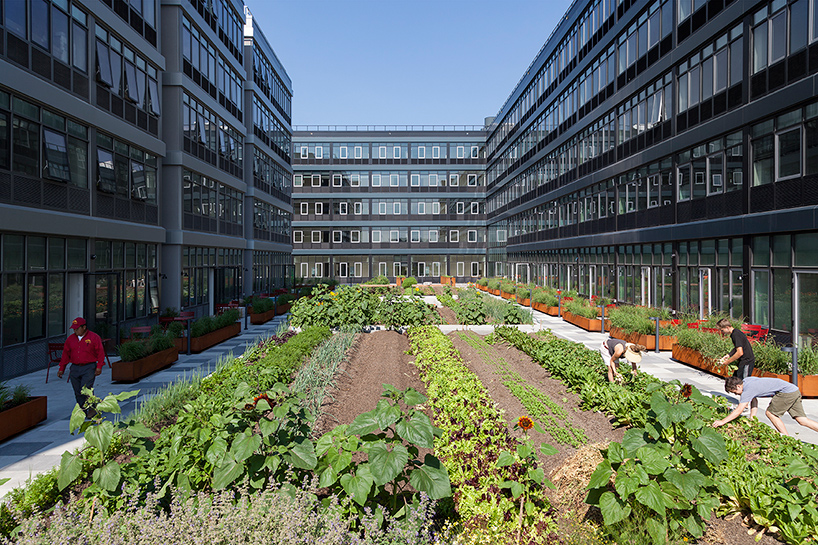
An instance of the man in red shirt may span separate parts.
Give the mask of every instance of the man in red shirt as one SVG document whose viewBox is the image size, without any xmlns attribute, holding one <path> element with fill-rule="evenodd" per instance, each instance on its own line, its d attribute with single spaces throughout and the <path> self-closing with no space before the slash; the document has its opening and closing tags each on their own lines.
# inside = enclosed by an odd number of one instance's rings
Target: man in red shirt
<svg viewBox="0 0 818 545">
<path fill-rule="evenodd" d="M 95 377 L 101 374 L 105 361 L 105 353 L 101 339 L 96 333 L 88 330 L 86 322 L 81 316 L 72 321 L 71 328 L 75 331 L 65 342 L 57 377 L 61 379 L 68 363 L 72 364 L 69 374 L 69 378 L 74 390 L 76 401 L 89 417 L 93 416 L 96 412 L 93 408 L 84 407 L 88 397 L 81 393 L 84 387 L 93 388 Z"/>
</svg>

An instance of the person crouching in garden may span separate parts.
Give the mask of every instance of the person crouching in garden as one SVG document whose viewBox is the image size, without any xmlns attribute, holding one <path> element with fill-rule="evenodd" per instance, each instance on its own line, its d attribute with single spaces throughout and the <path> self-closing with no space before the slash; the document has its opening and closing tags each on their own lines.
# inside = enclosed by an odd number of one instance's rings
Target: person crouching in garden
<svg viewBox="0 0 818 545">
<path fill-rule="evenodd" d="M 637 365 L 642 359 L 642 352 L 646 350 L 645 346 L 627 342 L 623 340 L 615 339 L 610 337 L 601 343 L 600 352 L 604 363 L 607 365 L 607 374 L 609 382 L 621 381 L 622 377 L 617 368 L 618 361 L 623 357 L 631 363 L 633 372 L 637 371 Z"/>
<path fill-rule="evenodd" d="M 732 421 L 740 416 L 749 403 L 750 405 L 750 418 L 754 417 L 758 409 L 758 397 L 768 397 L 772 398 L 765 414 L 781 434 L 789 435 L 781 417 L 786 411 L 801 425 L 818 432 L 818 423 L 807 418 L 802 405 L 802 396 L 797 386 L 778 378 L 772 378 L 748 377 L 744 379 L 732 375 L 725 380 L 725 391 L 740 396 L 739 403 L 733 411 L 723 419 L 717 420 L 711 426 L 719 427 Z"/>
</svg>

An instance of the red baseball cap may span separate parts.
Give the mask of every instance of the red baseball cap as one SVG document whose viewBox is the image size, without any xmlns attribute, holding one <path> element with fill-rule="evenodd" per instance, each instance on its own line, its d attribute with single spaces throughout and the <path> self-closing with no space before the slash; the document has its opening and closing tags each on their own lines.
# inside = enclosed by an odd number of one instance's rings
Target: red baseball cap
<svg viewBox="0 0 818 545">
<path fill-rule="evenodd" d="M 86 325 L 86 321 L 82 317 L 78 317 L 73 320 L 71 325 L 70 328 L 75 330 L 82 326 Z"/>
</svg>

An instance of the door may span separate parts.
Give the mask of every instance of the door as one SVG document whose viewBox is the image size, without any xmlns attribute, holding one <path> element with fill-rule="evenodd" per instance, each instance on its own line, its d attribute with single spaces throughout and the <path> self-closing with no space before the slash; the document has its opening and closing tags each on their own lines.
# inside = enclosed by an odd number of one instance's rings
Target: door
<svg viewBox="0 0 818 545">
<path fill-rule="evenodd" d="M 597 267 L 596 265 L 588 265 L 588 293 L 590 297 L 596 296 L 600 294 L 599 288 L 597 284 L 597 279 L 596 275 Z"/>
<path fill-rule="evenodd" d="M 698 296 L 699 308 L 699 314 L 700 318 L 706 318 L 712 313 L 712 298 L 711 284 L 712 272 L 710 268 L 700 268 L 698 272 L 699 288 Z"/>
<path fill-rule="evenodd" d="M 795 314 L 794 318 L 795 326 L 798 336 L 798 345 L 802 347 L 809 344 L 813 345 L 818 344 L 818 272 L 795 271 L 795 280 L 794 293 L 795 299 L 794 304 Z"/>
<path fill-rule="evenodd" d="M 653 304 L 651 289 L 651 267 L 641 267 L 641 276 L 640 289 L 638 295 L 640 298 L 637 304 L 641 304 L 647 306 L 649 306 Z"/>
<path fill-rule="evenodd" d="M 122 292 L 123 288 L 120 273 L 109 272 L 111 273 L 85 273 L 85 294 L 94 294 L 94 298 L 86 297 L 86 307 L 84 314 L 89 329 L 97 333 L 104 339 L 113 339 L 116 344 L 120 338 L 119 329 L 123 318 Z"/>
<path fill-rule="evenodd" d="M 337 263 L 337 275 L 342 278 L 346 278 L 348 275 L 348 263 L 346 262 L 341 262 Z"/>
</svg>

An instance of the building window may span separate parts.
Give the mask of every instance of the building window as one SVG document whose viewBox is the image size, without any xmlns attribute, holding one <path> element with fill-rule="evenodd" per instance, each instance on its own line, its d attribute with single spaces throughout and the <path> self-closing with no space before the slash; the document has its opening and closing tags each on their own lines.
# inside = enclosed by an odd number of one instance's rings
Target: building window
<svg viewBox="0 0 818 545">
<path fill-rule="evenodd" d="M 342 241 L 342 232 L 340 231 L 333 231 L 333 243 L 341 243 Z"/>
<path fill-rule="evenodd" d="M 432 243 L 437 243 L 438 241 L 439 234 L 438 230 L 434 229 L 429 231 L 429 242 Z"/>
<path fill-rule="evenodd" d="M 315 205 L 315 214 L 318 215 L 323 215 L 323 203 L 321 202 L 316 202 Z"/>
<path fill-rule="evenodd" d="M 372 177 L 372 186 L 375 187 L 380 187 L 381 185 L 381 175 L 379 174 L 373 174 Z"/>
<path fill-rule="evenodd" d="M 323 159 L 323 146 L 321 145 L 316 145 L 315 148 L 315 159 Z"/>
<path fill-rule="evenodd" d="M 390 230 L 390 243 L 398 243 L 399 241 L 399 231 L 397 230 Z"/>
<path fill-rule="evenodd" d="M 440 214 L 440 203 L 439 201 L 436 201 L 432 202 L 432 212 L 431 212 L 433 215 Z"/>
<path fill-rule="evenodd" d="M 312 243 L 321 243 L 321 232 L 316 230 L 315 229 L 312 233 L 311 237 Z"/>
<path fill-rule="evenodd" d="M 310 212 L 308 212 L 308 207 L 309 203 L 307 202 L 301 202 L 300 205 L 300 214 L 302 215 L 306 215 Z"/>
<path fill-rule="evenodd" d="M 387 204 L 385 201 L 382 201 L 378 202 L 378 208 L 379 212 L 377 212 L 381 215 L 385 215 L 387 212 Z"/>
<path fill-rule="evenodd" d="M 379 146 L 379 159 L 386 159 L 387 157 L 387 147 L 385 146 Z"/>
<path fill-rule="evenodd" d="M 355 146 L 354 149 L 354 158 L 357 159 L 361 159 L 362 157 L 362 146 Z"/>
<path fill-rule="evenodd" d="M 376 229 L 372 231 L 371 236 L 372 243 L 381 243 L 381 231 L 378 229 Z"/>
<path fill-rule="evenodd" d="M 465 263 L 463 262 L 457 262 L 456 266 L 457 276 L 461 277 L 465 276 Z"/>
<path fill-rule="evenodd" d="M 340 202 L 339 205 L 339 215 L 347 215 L 348 211 L 348 203 L 346 202 Z"/>
<path fill-rule="evenodd" d="M 339 158 L 342 159 L 347 159 L 348 157 L 348 150 L 346 146 L 341 146 L 339 149 Z"/>
<path fill-rule="evenodd" d="M 459 231 L 457 230 L 450 230 L 449 235 L 449 241 L 453 243 L 459 243 Z"/>
<path fill-rule="evenodd" d="M 411 174 L 410 178 L 410 182 L 411 186 L 415 187 L 419 187 L 420 185 L 420 175 L 418 174 Z"/>
<path fill-rule="evenodd" d="M 339 174 L 333 174 L 333 187 L 341 187 L 342 183 L 342 176 Z"/>
<path fill-rule="evenodd" d="M 427 158 L 425 156 L 426 149 L 425 146 L 422 146 L 422 145 L 418 147 L 418 159 L 423 159 Z"/>
<path fill-rule="evenodd" d="M 465 147 L 463 146 L 457 146 L 456 154 L 458 159 L 462 159 L 465 158 Z"/>
<path fill-rule="evenodd" d="M 398 187 L 399 185 L 399 175 L 397 174 L 390 174 L 390 186 L 393 187 Z"/>
<path fill-rule="evenodd" d="M 354 202 L 353 205 L 354 212 L 352 212 L 356 215 L 361 215 L 362 213 L 362 202 Z"/>
<path fill-rule="evenodd" d="M 474 159 L 478 159 L 479 157 L 479 147 L 477 146 L 471 146 L 471 158 Z"/>
<path fill-rule="evenodd" d="M 400 146 L 394 146 L 393 149 L 393 158 L 396 159 L 400 159 L 401 157 L 401 150 Z"/>
<path fill-rule="evenodd" d="M 449 179 L 449 186 L 458 186 L 459 184 L 459 176 L 456 174 L 450 174 Z"/>
<path fill-rule="evenodd" d="M 419 201 L 417 205 L 418 207 L 418 212 L 416 212 L 420 215 L 425 215 L 426 213 L 426 203 L 423 201 Z"/>
<path fill-rule="evenodd" d="M 413 243 L 419 243 L 420 241 L 420 231 L 418 230 L 411 230 L 411 236 L 410 241 Z"/>
<path fill-rule="evenodd" d="M 468 242 L 471 243 L 476 243 L 477 241 L 477 230 L 468 230 L 467 237 Z"/>
<path fill-rule="evenodd" d="M 432 151 L 432 158 L 435 159 L 439 159 L 440 157 L 440 147 L 438 146 L 433 146 Z"/>
<path fill-rule="evenodd" d="M 467 181 L 468 186 L 477 186 L 478 184 L 478 178 L 477 174 L 468 174 L 467 178 L 468 182 Z"/>
<path fill-rule="evenodd" d="M 293 234 L 293 243 L 296 244 L 301 244 L 303 241 L 303 232 L 301 231 L 294 231 Z"/>
<path fill-rule="evenodd" d="M 353 187 L 359 187 L 360 185 L 360 175 L 356 174 L 352 174 L 351 176 L 350 174 L 350 186 Z"/>
<path fill-rule="evenodd" d="M 296 187 L 302 187 L 303 181 L 302 175 L 300 174 L 295 174 L 293 178 L 293 186 Z"/>
<path fill-rule="evenodd" d="M 479 276 L 479 262 L 471 262 L 471 276 L 475 277 Z"/>
<path fill-rule="evenodd" d="M 479 214 L 479 203 L 477 202 L 471 202 L 470 205 L 470 213 L 473 214 Z"/>
<path fill-rule="evenodd" d="M 401 203 L 397 201 L 393 203 L 393 215 L 400 215 L 401 213 Z"/>
<path fill-rule="evenodd" d="M 360 243 L 360 231 L 358 230 L 352 230 L 350 233 L 350 242 L 353 243 Z"/>
<path fill-rule="evenodd" d="M 312 177 L 311 183 L 312 187 L 320 187 L 321 185 L 321 175 L 319 174 L 313 174 Z"/>
<path fill-rule="evenodd" d="M 459 214 L 464 214 L 465 212 L 465 203 L 463 202 L 457 202 L 456 207 L 456 213 Z"/>
<path fill-rule="evenodd" d="M 303 159 L 308 159 L 309 155 L 308 147 L 306 146 L 301 146 L 300 149 L 300 158 Z"/>
</svg>

